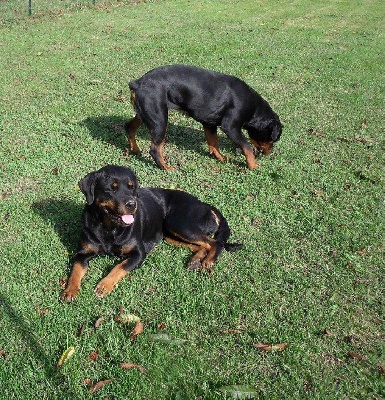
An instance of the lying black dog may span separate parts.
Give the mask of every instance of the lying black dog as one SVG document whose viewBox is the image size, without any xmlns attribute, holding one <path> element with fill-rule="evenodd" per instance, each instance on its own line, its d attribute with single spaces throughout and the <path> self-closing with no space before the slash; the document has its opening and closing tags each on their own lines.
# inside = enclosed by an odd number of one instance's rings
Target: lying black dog
<svg viewBox="0 0 385 400">
<path fill-rule="evenodd" d="M 234 251 L 242 245 L 226 243 L 231 233 L 227 221 L 217 209 L 182 191 L 157 188 L 138 188 L 136 174 L 130 169 L 118 166 L 107 166 L 86 176 L 78 183 L 87 201 L 83 214 L 83 224 L 79 247 L 74 256 L 72 271 L 66 287 L 60 298 L 70 303 L 77 295 L 80 288 L 81 280 L 85 274 L 90 260 L 99 255 L 105 254 L 120 257 L 122 261 L 96 286 L 96 295 L 102 297 L 111 292 L 114 287 L 127 273 L 140 265 L 151 250 L 162 238 L 175 245 L 188 247 L 195 253 L 188 265 L 190 269 L 211 269 L 213 264 L 223 250 Z"/>
<path fill-rule="evenodd" d="M 252 147 L 242 133 L 242 128 L 247 131 L 256 151 L 267 154 L 271 152 L 273 145 L 280 137 L 282 130 L 282 125 L 277 114 L 273 111 L 267 102 L 254 90 L 244 82 L 236 77 L 192 66 L 180 65 L 170 65 L 153 69 L 137 80 L 130 82 L 131 98 L 137 115 L 125 124 L 131 151 L 138 155 L 140 151 L 135 139 L 135 135 L 142 122 L 147 126 L 151 133 L 152 140 L 150 153 L 159 167 L 166 170 L 173 169 L 166 164 L 163 154 L 163 148 L 167 126 L 169 109 L 176 109 L 184 112 L 202 124 L 210 152 L 219 160 L 223 162 L 224 158 L 220 152 L 217 131 L 218 126 L 240 147 L 246 158 L 248 168 L 253 169 L 257 167 Z"/>
</svg>

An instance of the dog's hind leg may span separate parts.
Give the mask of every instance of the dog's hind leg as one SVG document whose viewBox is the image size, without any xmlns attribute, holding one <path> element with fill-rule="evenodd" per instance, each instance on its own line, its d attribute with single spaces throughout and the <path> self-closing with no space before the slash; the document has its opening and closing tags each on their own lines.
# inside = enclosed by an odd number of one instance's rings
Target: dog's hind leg
<svg viewBox="0 0 385 400">
<path fill-rule="evenodd" d="M 134 154 L 140 154 L 141 152 L 137 144 L 135 137 L 136 133 L 140 126 L 141 126 L 142 122 L 141 118 L 137 115 L 134 118 L 124 124 L 124 128 L 127 134 L 128 139 L 129 143 L 130 149 Z"/>
</svg>

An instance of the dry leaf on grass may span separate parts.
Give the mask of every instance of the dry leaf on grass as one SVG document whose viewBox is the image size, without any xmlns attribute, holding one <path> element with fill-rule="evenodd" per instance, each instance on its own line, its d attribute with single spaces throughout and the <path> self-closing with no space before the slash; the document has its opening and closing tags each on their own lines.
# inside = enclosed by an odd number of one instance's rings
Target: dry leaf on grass
<svg viewBox="0 0 385 400">
<path fill-rule="evenodd" d="M 122 369 L 138 369 L 140 372 L 145 373 L 147 372 L 145 368 L 142 366 L 137 364 L 131 363 L 126 363 L 124 362 L 120 364 L 120 365 Z"/>
<path fill-rule="evenodd" d="M 103 321 L 103 316 L 101 316 L 95 321 L 94 326 L 94 328 L 99 328 Z"/>
<path fill-rule="evenodd" d="M 258 398 L 259 394 L 255 387 L 250 386 L 246 385 L 231 385 L 229 386 L 224 386 L 219 388 L 219 392 L 220 391 L 226 394 L 226 397 L 231 397 L 237 399 L 249 399 Z"/>
<path fill-rule="evenodd" d="M 100 381 L 96 383 L 96 384 L 91 387 L 90 392 L 90 393 L 94 393 L 100 389 L 105 385 L 113 381 L 111 380 L 113 379 L 108 379 L 106 380 Z"/>
<path fill-rule="evenodd" d="M 360 360 L 366 360 L 366 357 L 360 354 L 353 352 L 349 352 L 348 355 L 349 358 Z"/>
<path fill-rule="evenodd" d="M 131 326 L 135 324 L 130 334 L 130 338 L 133 342 L 136 338 L 136 336 L 142 333 L 144 328 L 142 322 L 141 322 L 139 317 L 133 314 L 128 314 L 124 313 L 124 309 L 121 307 L 118 314 L 115 316 L 114 320 L 119 323 L 124 325 Z"/>
<path fill-rule="evenodd" d="M 75 352 L 75 347 L 71 346 L 72 347 L 68 347 L 62 354 L 57 364 L 58 367 L 60 367 L 67 362 L 72 357 Z"/>
<path fill-rule="evenodd" d="M 143 333 L 143 325 L 141 321 L 137 321 L 139 322 L 136 322 L 135 326 L 130 335 L 130 338 L 133 342 L 136 338 L 136 336 L 142 333 Z"/>
<path fill-rule="evenodd" d="M 99 355 L 99 351 L 97 349 L 96 351 L 92 351 L 89 355 L 88 360 L 91 361 L 96 361 L 98 359 Z"/>
<path fill-rule="evenodd" d="M 255 343 L 254 343 L 253 346 L 254 347 L 264 351 L 281 351 L 285 350 L 288 346 L 289 345 L 288 343 L 274 344 Z"/>
</svg>

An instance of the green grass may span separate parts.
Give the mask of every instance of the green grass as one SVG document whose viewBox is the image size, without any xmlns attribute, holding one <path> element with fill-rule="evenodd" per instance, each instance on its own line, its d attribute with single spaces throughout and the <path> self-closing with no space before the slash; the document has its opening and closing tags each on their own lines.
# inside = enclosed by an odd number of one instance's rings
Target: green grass
<svg viewBox="0 0 385 400">
<path fill-rule="evenodd" d="M 138 3 L 128 6 L 76 9 L 8 22 L 0 28 L 0 249 L 3 266 L 0 281 L 0 377 L 2 398 L 80 399 L 92 397 L 114 399 L 225 399 L 221 387 L 233 385 L 253 386 L 257 398 L 376 399 L 385 398 L 384 368 L 384 129 L 384 55 L 383 6 L 381 1 L 320 1 L 300 0 L 291 2 L 174 0 Z M 116 260 L 102 257 L 92 262 L 78 299 L 70 305 L 59 302 L 60 282 L 70 274 L 69 256 L 76 248 L 84 199 L 76 184 L 84 175 L 108 163 L 128 165 L 136 171 L 143 186 L 179 187 L 218 207 L 231 223 L 233 241 L 245 243 L 237 253 L 223 253 L 212 276 L 185 270 L 190 251 L 162 243 L 148 256 L 143 265 L 101 302 L 92 291 Z M 237 154 L 232 143 L 222 134 L 221 148 L 230 161 L 222 164 L 209 157 L 200 125 L 183 115 L 171 114 L 166 151 L 170 164 L 180 166 L 174 173 L 161 172 L 148 154 L 150 139 L 146 128 L 139 130 L 138 141 L 144 155 L 124 157 L 126 142 L 121 125 L 132 113 L 127 83 L 155 66 L 171 63 L 187 63 L 237 75 L 263 94 L 286 125 L 272 156 L 259 158 L 259 169 L 248 172 L 243 156 Z M 113 320 L 120 307 L 141 317 L 145 329 L 132 346 L 128 329 Z M 290 343 L 284 352 L 263 352 L 252 346 L 256 343 Z M 92 396 L 84 380 L 114 379 Z M 61 369 L 55 367 L 64 349 L 75 345 L 76 353 Z M 152 335 L 162 332 L 185 343 L 157 342 Z M 120 369 L 121 361 L 142 365 L 148 372 Z M 91 351 L 99 351 L 97 361 L 89 361 Z M 363 361 L 347 356 L 351 352 L 364 356 Z M 101 315 L 104 320 L 98 329 L 93 325 Z"/>
</svg>

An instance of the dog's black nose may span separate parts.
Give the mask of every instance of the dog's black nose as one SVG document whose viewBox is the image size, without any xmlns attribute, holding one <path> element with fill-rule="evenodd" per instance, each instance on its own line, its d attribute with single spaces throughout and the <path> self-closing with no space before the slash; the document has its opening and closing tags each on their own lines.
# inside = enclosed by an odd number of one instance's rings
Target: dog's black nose
<svg viewBox="0 0 385 400">
<path fill-rule="evenodd" d="M 125 204 L 127 208 L 132 208 L 136 206 L 136 202 L 135 199 L 132 199 L 128 200 Z"/>
</svg>

